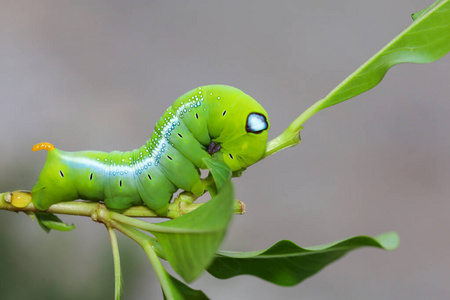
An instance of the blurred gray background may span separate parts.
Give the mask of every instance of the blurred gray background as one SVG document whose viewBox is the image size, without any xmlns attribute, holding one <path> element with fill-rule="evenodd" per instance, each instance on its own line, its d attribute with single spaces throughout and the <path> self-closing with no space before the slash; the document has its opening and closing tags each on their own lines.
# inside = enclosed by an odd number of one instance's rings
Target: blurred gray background
<svg viewBox="0 0 450 300">
<path fill-rule="evenodd" d="M 431 5 L 432 0 L 256 1 L 40 1 L 0 0 L 0 170 L 0 191 L 31 189 L 45 161 L 45 152 L 32 153 L 31 148 L 36 142 L 47 141 L 64 150 L 128 150 L 141 146 L 150 135 L 157 120 L 176 97 L 200 85 L 221 83 L 238 87 L 259 101 L 269 113 L 272 139 L 303 111 L 326 94 L 411 22 L 410 14 Z M 298 286 L 282 288 L 253 277 L 242 276 L 222 281 L 205 274 L 192 285 L 214 299 L 450 299 L 450 244 L 449 240 L 450 150 L 450 55 L 432 64 L 395 66 L 380 85 L 357 98 L 319 112 L 305 124 L 300 145 L 281 152 L 250 168 L 243 177 L 235 180 L 237 197 L 247 203 L 247 215 L 235 217 L 222 249 L 248 251 L 262 249 L 285 237 L 304 247 L 326 243 L 360 234 L 375 235 L 388 231 L 397 231 L 401 238 L 401 247 L 393 253 L 367 248 L 353 252 Z M 0 298 L 8 299 L 113 299 L 113 267 L 109 239 L 104 227 L 85 218 L 63 217 L 65 221 L 76 224 L 77 229 L 69 233 L 45 233 L 23 214 L 0 212 Z M 123 236 L 119 236 L 124 272 L 126 299 L 161 299 L 160 288 L 150 263 L 141 248 Z"/>
</svg>

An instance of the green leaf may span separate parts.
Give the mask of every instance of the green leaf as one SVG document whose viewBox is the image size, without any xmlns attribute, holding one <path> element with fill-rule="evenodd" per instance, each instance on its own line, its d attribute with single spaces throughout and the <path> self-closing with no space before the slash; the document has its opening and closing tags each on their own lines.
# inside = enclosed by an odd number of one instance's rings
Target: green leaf
<svg viewBox="0 0 450 300">
<path fill-rule="evenodd" d="M 374 87 L 381 81 L 388 69 L 397 64 L 404 63 L 428 63 L 439 59 L 450 51 L 450 0 L 444 0 L 436 2 L 426 9 L 414 16 L 415 21 L 358 69 L 333 90 L 325 99 L 320 108 L 321 109 L 334 105 L 356 96 Z"/>
<path fill-rule="evenodd" d="M 195 290 L 191 288 L 169 274 L 170 273 L 165 272 L 166 276 L 166 280 L 171 293 L 171 297 L 167 297 L 163 291 L 164 295 L 164 299 L 172 298 L 182 300 L 205 300 L 209 299 L 203 292 L 199 290 Z"/>
<path fill-rule="evenodd" d="M 233 214 L 233 187 L 230 180 L 227 180 L 217 194 L 212 199 L 195 210 L 179 218 L 165 222 L 156 224 L 150 231 L 155 235 L 164 251 L 166 257 L 173 268 L 185 281 L 190 282 L 199 276 L 202 271 L 210 264 L 223 239 L 230 221 Z"/>
<path fill-rule="evenodd" d="M 316 273 L 329 264 L 340 258 L 350 251 L 362 247 L 375 247 L 387 250 L 392 250 L 398 247 L 399 241 L 398 235 L 392 232 L 383 234 L 376 237 L 360 236 L 354 237 L 333 243 L 324 245 L 307 248 L 301 248 L 291 241 L 283 240 L 278 242 L 268 249 L 252 252 L 242 252 L 220 251 L 210 267 L 206 270 L 218 279 L 225 279 L 243 274 L 253 275 L 278 285 L 285 286 L 292 286 L 297 284 Z"/>
<path fill-rule="evenodd" d="M 427 63 L 435 61 L 442 57 L 450 51 L 450 0 L 438 0 L 429 7 L 412 15 L 414 21 L 404 30 L 336 87 L 324 98 L 315 103 L 297 118 L 280 136 L 269 142 L 264 158 L 284 148 L 294 146 L 300 141 L 298 136 L 304 122 L 320 110 L 347 100 L 356 96 L 376 86 L 383 78 L 386 73 L 392 66 L 403 63 Z"/>
<path fill-rule="evenodd" d="M 60 231 L 69 231 L 75 229 L 75 227 L 73 224 L 71 225 L 66 224 L 55 215 L 47 212 L 34 212 L 34 214 L 38 223 L 41 227 L 42 229 L 48 233 L 49 233 L 51 229 L 57 230 Z"/>
<path fill-rule="evenodd" d="M 215 182 L 218 189 L 220 189 L 226 181 L 230 179 L 231 175 L 231 171 L 229 167 L 224 163 L 216 160 L 211 157 L 204 157 L 203 160 L 207 167 L 210 171 L 213 177 Z"/>
</svg>

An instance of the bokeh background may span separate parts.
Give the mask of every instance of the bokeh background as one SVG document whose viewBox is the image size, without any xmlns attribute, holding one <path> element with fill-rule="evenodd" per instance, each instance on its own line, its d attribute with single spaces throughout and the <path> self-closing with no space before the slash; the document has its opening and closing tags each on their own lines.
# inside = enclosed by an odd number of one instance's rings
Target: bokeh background
<svg viewBox="0 0 450 300">
<path fill-rule="evenodd" d="M 272 139 L 303 111 L 326 94 L 411 22 L 410 14 L 431 5 L 432 0 L 254 1 L 148 1 L 138 0 L 42 1 L 0 0 L 0 191 L 31 189 L 45 160 L 45 152 L 32 153 L 30 147 L 38 142 L 48 141 L 65 150 L 128 150 L 141 146 L 150 135 L 154 125 L 164 111 L 178 96 L 199 85 L 220 83 L 238 87 L 259 101 L 270 114 Z M 299 145 L 276 154 L 252 167 L 240 178 L 235 180 L 237 197 L 247 203 L 247 215 L 235 217 L 222 249 L 247 251 L 263 249 L 284 237 L 306 247 L 362 234 L 375 235 L 388 231 L 398 231 L 402 245 L 393 253 L 369 248 L 354 251 L 298 286 L 282 288 L 253 277 L 242 276 L 222 281 L 205 274 L 192 285 L 215 299 L 450 299 L 450 218 L 450 137 L 450 55 L 432 64 L 395 66 L 376 88 L 351 100 L 322 111 L 306 122 Z M 76 224 L 77 229 L 68 233 L 45 233 L 25 215 L 0 211 L 0 299 L 113 299 L 113 266 L 109 239 L 104 227 L 85 218 L 63 217 L 65 221 Z M 150 263 L 139 246 L 119 235 L 126 299 L 161 299 L 160 288 Z"/>
</svg>

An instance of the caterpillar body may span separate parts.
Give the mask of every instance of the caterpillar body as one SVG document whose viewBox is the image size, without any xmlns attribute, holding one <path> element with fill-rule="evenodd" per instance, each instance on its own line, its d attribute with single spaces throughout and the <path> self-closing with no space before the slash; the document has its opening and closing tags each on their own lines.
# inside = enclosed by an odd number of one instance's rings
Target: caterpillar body
<svg viewBox="0 0 450 300">
<path fill-rule="evenodd" d="M 159 120 L 151 137 L 141 148 L 126 152 L 113 151 L 109 153 L 97 151 L 66 152 L 55 148 L 50 143 L 41 143 L 34 146 L 33 150 L 48 150 L 47 160 L 32 191 L 32 201 L 35 207 L 41 210 L 45 210 L 55 203 L 80 199 L 95 201 L 104 201 L 107 207 L 115 209 L 125 209 L 131 206 L 144 204 L 155 211 L 158 215 L 166 215 L 173 193 L 180 189 L 200 195 L 204 192 L 199 169 L 206 169 L 202 159 L 210 156 L 228 165 L 232 171 L 241 170 L 257 162 L 264 154 L 267 142 L 269 125 L 267 113 L 258 102 L 240 90 L 229 86 L 219 85 L 210 85 L 196 88 L 178 98 Z"/>
</svg>

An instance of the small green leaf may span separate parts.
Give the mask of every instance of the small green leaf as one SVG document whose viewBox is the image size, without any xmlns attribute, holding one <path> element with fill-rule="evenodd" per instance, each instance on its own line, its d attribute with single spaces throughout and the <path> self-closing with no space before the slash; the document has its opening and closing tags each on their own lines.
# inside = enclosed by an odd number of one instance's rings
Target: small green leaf
<svg viewBox="0 0 450 300">
<path fill-rule="evenodd" d="M 69 231 L 75 229 L 75 227 L 73 224 L 71 225 L 66 224 L 55 215 L 47 212 L 34 212 L 34 214 L 38 223 L 41 227 L 42 229 L 48 233 L 49 233 L 51 229 L 57 230 L 60 231 Z"/>
<path fill-rule="evenodd" d="M 170 289 L 171 295 L 173 299 L 182 300 L 205 300 L 209 299 L 203 292 L 199 290 L 195 290 L 191 288 L 169 274 L 169 273 L 165 272 L 168 285 Z M 166 295 L 164 293 L 164 299 L 167 299 Z"/>
<path fill-rule="evenodd" d="M 186 281 L 190 282 L 199 276 L 202 271 L 210 264 L 223 239 L 230 221 L 233 214 L 233 187 L 231 181 L 227 179 L 217 194 L 212 199 L 195 210 L 179 218 L 158 224 L 153 224 L 155 229 L 150 230 L 157 238 L 164 252 L 167 259 L 175 271 Z"/>
<path fill-rule="evenodd" d="M 254 252 L 242 252 L 220 251 L 215 259 L 207 271 L 219 279 L 225 279 L 239 275 L 246 274 L 256 276 L 263 279 L 281 286 L 292 286 L 297 284 L 316 273 L 329 264 L 340 258 L 350 251 L 362 247 L 375 247 L 387 250 L 392 250 L 398 247 L 399 239 L 397 233 L 386 233 L 376 237 L 360 236 L 354 237 L 333 243 L 324 245 L 307 248 L 301 248 L 291 241 L 283 240 L 278 242 L 268 249 Z"/>
<path fill-rule="evenodd" d="M 207 167 L 210 171 L 216 183 L 217 188 L 220 189 L 226 181 L 230 179 L 231 175 L 231 171 L 229 167 L 224 163 L 216 160 L 210 157 L 204 157 L 203 160 Z"/>
<path fill-rule="evenodd" d="M 439 6 L 448 0 L 438 0 L 428 7 L 417 12 L 412 14 L 412 19 L 415 21 L 419 19 L 419 18 L 423 16 L 430 11 L 434 9 L 435 9 L 436 6 Z"/>
<path fill-rule="evenodd" d="M 412 14 L 411 17 L 413 20 L 414 21 L 421 17 L 429 8 L 424 8 L 426 9 L 423 9 L 417 12 Z"/>
</svg>

